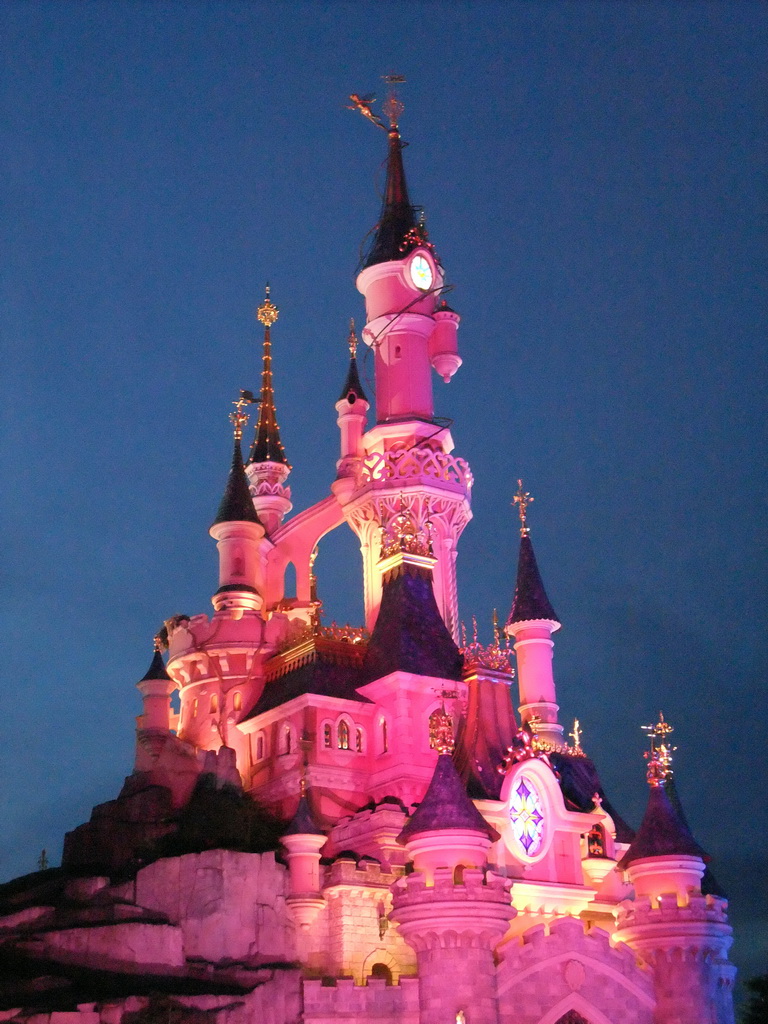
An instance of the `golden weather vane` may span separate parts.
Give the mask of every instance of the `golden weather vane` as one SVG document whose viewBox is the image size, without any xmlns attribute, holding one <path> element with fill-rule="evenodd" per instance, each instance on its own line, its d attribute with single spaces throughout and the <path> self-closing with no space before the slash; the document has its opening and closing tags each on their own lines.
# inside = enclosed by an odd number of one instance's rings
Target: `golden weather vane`
<svg viewBox="0 0 768 1024">
<path fill-rule="evenodd" d="M 247 390 L 241 390 L 239 399 L 231 403 L 237 408 L 228 415 L 234 429 L 234 440 L 239 441 L 242 437 L 243 428 L 247 423 L 249 418 L 248 414 L 243 411 L 244 407 L 249 404 L 254 404 L 256 400 L 252 392 Z"/>
<path fill-rule="evenodd" d="M 389 122 L 389 125 L 371 108 L 376 101 L 376 96 L 372 94 L 361 95 L 356 93 L 350 94 L 351 105 L 347 109 L 358 111 L 376 126 L 384 130 L 397 132 L 398 121 L 404 110 L 404 106 L 397 94 L 395 86 L 405 83 L 405 77 L 397 74 L 382 75 L 383 80 L 389 88 L 388 95 L 382 106 L 382 110 Z"/>
<path fill-rule="evenodd" d="M 352 358 L 356 358 L 357 347 L 358 343 L 355 328 L 355 323 L 354 318 L 350 318 L 348 341 L 349 352 Z"/>
<path fill-rule="evenodd" d="M 257 309 L 257 318 L 265 327 L 269 327 L 278 320 L 279 310 L 271 301 L 270 296 L 270 287 L 268 282 L 265 289 L 265 300 Z"/>
<path fill-rule="evenodd" d="M 518 478 L 518 491 L 514 494 L 513 504 L 518 506 L 519 517 L 521 522 L 520 535 L 524 537 L 530 533 L 530 528 L 526 525 L 527 517 L 527 507 L 535 500 L 531 494 L 523 490 L 522 480 Z"/>
</svg>

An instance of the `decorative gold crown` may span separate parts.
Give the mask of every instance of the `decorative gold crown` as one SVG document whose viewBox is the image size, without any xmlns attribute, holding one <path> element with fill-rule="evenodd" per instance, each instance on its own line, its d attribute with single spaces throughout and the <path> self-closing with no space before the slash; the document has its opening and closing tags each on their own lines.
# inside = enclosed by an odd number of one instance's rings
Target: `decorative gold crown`
<svg viewBox="0 0 768 1024">
<path fill-rule="evenodd" d="M 386 559 L 398 553 L 404 553 L 429 558 L 433 557 L 433 551 L 431 537 L 432 524 L 428 517 L 423 525 L 419 525 L 401 493 L 398 511 L 386 524 L 382 524 L 381 541 L 381 560 Z"/>
<path fill-rule="evenodd" d="M 494 630 L 494 639 L 491 644 L 485 645 L 478 641 L 478 630 L 476 617 L 472 617 L 473 637 L 471 642 L 467 643 L 466 627 L 462 621 L 461 625 L 462 645 L 459 649 L 464 657 L 465 668 L 484 668 L 514 676 L 514 670 L 511 665 L 511 658 L 512 652 L 509 645 L 509 639 L 505 635 L 505 645 L 502 646 L 496 611 L 494 610 L 493 626 Z"/>
<path fill-rule="evenodd" d="M 269 327 L 278 320 L 279 310 L 270 300 L 270 287 L 267 283 L 265 290 L 265 300 L 257 309 L 257 318 L 265 327 Z"/>
</svg>

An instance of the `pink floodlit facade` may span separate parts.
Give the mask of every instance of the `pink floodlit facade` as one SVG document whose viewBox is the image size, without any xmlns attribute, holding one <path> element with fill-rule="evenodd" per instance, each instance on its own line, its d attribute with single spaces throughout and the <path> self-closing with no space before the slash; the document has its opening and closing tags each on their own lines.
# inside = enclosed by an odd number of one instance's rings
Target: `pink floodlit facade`
<svg viewBox="0 0 768 1024">
<path fill-rule="evenodd" d="M 726 902 L 715 894 L 702 895 L 703 858 L 673 851 L 634 857 L 625 871 L 617 863 L 632 851 L 633 835 L 603 795 L 596 769 L 579 744 L 563 744 L 553 664 L 555 619 L 530 615 L 505 627 L 514 646 L 460 641 L 456 571 L 458 541 L 471 516 L 472 474 L 445 427 L 434 421 L 433 382 L 448 382 L 461 365 L 457 342 L 460 317 L 442 301 L 443 267 L 406 200 L 396 117 L 391 114 L 389 185 L 374 260 L 357 277 L 367 313 L 361 340 L 374 351 L 376 406 L 354 389 L 328 400 L 328 430 L 335 410 L 340 437 L 339 460 L 329 471 L 329 495 L 291 516 L 288 462 L 250 462 L 230 493 L 252 499 L 257 518 L 225 503 L 210 531 L 217 544 L 218 572 L 211 571 L 212 613 L 172 617 L 159 633 L 168 659 L 141 679 L 135 769 L 120 795 L 67 836 L 63 867 L 0 896 L 0 954 L 17 958 L 21 980 L 2 1005 L 0 1018 L 26 1024 L 130 1024 L 158 1013 L 199 1024 L 203 1013 L 222 1024 L 366 1024 L 733 1024 Z M 356 627 L 321 626 L 322 581 L 314 579 L 315 548 L 325 533 L 350 527 L 360 542 L 363 598 L 366 622 Z M 452 751 L 450 800 L 438 786 L 438 754 Z M 402 223 L 400 248 L 387 252 L 383 228 Z M 423 803 L 419 831 L 403 833 Z M 295 593 L 285 592 L 288 567 L 295 568 Z M 527 579 L 517 576 L 522 608 Z"/>
</svg>

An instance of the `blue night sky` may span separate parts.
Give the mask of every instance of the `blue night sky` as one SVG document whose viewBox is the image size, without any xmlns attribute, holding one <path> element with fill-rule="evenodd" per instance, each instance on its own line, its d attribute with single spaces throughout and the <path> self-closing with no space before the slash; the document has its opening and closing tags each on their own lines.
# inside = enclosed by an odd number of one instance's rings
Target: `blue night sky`
<svg viewBox="0 0 768 1024">
<path fill-rule="evenodd" d="M 281 314 L 273 333 L 276 397 L 297 510 L 326 495 L 339 449 L 334 406 L 345 373 L 347 319 L 364 317 L 354 280 L 360 243 L 377 218 L 386 136 L 345 107 L 348 93 L 376 91 L 388 71 L 403 73 L 405 159 L 412 199 L 423 206 L 463 320 L 459 338 L 464 365 L 448 387 L 435 378 L 438 414 L 452 418 L 456 450 L 475 472 L 474 514 L 460 547 L 460 613 L 489 639 L 492 608 L 506 615 L 512 597 L 518 537 L 510 502 L 519 475 L 533 494 L 532 536 L 550 597 L 564 624 L 554 651 L 563 721 L 578 718 L 612 801 L 636 827 L 645 803 L 642 725 L 663 712 L 676 727 L 676 782 L 692 826 L 730 897 L 738 934 L 733 957 L 746 976 L 764 969 L 768 943 L 767 884 L 764 531 L 766 173 L 764 68 L 768 44 L 768 6 L 750 2 L 261 3 L 63 2 L 6 2 L 0 12 L 4 66 L 0 136 L 5 197 L 2 243 L 3 684 L 0 879 L 33 870 L 43 846 L 57 864 L 64 831 L 87 819 L 92 805 L 114 797 L 132 767 L 134 718 L 154 632 L 172 613 L 207 611 L 217 583 L 215 544 L 207 535 L 227 474 L 232 439 L 227 416 L 239 389 L 258 387 L 260 340 L 253 314 L 268 279 Z M 324 541 L 316 567 L 328 619 L 360 622 L 362 598 L 354 538 L 340 531 Z"/>
</svg>

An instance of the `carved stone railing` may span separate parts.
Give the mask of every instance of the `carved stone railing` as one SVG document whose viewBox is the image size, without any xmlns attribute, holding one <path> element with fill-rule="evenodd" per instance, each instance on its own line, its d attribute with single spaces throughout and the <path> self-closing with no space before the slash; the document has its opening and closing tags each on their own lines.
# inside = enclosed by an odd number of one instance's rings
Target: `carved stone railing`
<svg viewBox="0 0 768 1024">
<path fill-rule="evenodd" d="M 473 483 L 473 475 L 467 462 L 441 451 L 424 448 L 413 448 L 406 450 L 397 450 L 384 453 L 374 452 L 359 461 L 357 468 L 356 481 L 358 488 L 370 484 L 377 486 L 395 486 L 399 483 L 417 482 L 446 484 L 458 491 L 470 493 Z"/>
</svg>

